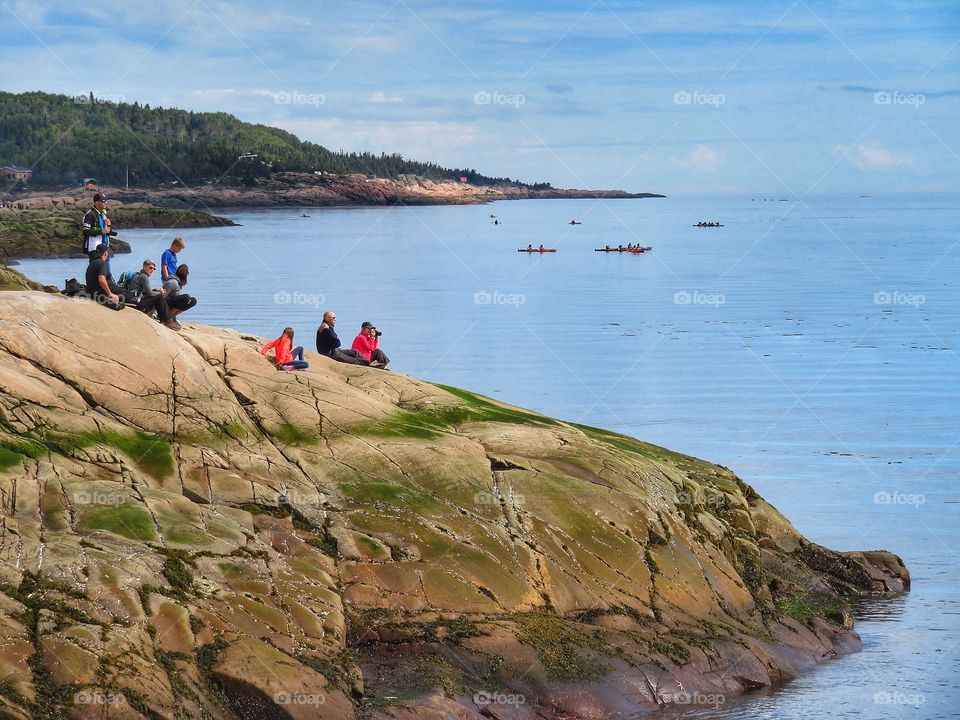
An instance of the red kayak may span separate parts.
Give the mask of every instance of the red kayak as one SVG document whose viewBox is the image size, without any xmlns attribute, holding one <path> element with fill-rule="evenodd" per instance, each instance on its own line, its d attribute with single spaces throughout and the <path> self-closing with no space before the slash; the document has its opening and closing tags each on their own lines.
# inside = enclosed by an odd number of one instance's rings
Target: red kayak
<svg viewBox="0 0 960 720">
<path fill-rule="evenodd" d="M 517 252 L 534 253 L 551 253 L 558 251 L 554 248 L 546 248 L 542 249 L 536 248 L 531 249 L 518 249 Z"/>
</svg>

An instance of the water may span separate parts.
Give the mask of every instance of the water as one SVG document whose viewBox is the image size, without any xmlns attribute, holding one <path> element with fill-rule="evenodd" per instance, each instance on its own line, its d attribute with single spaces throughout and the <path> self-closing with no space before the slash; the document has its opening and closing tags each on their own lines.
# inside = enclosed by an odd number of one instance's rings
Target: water
<svg viewBox="0 0 960 720">
<path fill-rule="evenodd" d="M 310 349 L 323 308 L 337 310 L 340 336 L 348 342 L 365 319 L 377 323 L 394 370 L 471 389 L 559 417 L 617 430 L 732 467 L 814 541 L 840 550 L 887 548 L 901 555 L 913 574 L 914 590 L 903 599 L 862 608 L 857 626 L 865 651 L 833 662 L 775 692 L 713 706 L 690 707 L 680 714 L 714 718 L 807 718 L 811 713 L 863 718 L 960 717 L 960 562 L 960 492 L 958 322 L 960 196 L 836 196 L 781 202 L 757 196 L 610 201 L 520 201 L 483 206 L 249 211 L 226 213 L 243 227 L 183 231 L 188 247 L 179 257 L 194 270 L 189 288 L 201 301 L 187 318 L 275 337 L 286 324 L 297 329 L 297 341 Z M 114 275 L 160 255 L 174 233 L 168 230 L 121 230 L 135 254 L 114 258 Z M 56 285 L 83 272 L 82 261 L 23 261 L 23 272 Z M 619 243 L 653 245 L 653 252 L 641 255 L 593 253 L 593 248 Z M 544 256 L 516 253 L 516 248 L 542 243 L 560 250 Z M 721 220 L 725 228 L 691 228 L 698 220 Z"/>
</svg>

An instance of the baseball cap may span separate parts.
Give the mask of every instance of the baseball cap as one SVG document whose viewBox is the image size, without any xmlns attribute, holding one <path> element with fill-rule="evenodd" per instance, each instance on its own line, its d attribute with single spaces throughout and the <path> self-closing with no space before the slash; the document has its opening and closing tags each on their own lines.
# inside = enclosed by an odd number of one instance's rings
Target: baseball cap
<svg viewBox="0 0 960 720">
<path fill-rule="evenodd" d="M 96 193 L 93 198 L 93 202 L 104 202 L 107 200 L 106 199 L 104 195 L 100 193 Z"/>
<path fill-rule="evenodd" d="M 363 322 L 361 326 L 361 329 L 374 328 L 376 327 L 370 322 Z"/>
</svg>

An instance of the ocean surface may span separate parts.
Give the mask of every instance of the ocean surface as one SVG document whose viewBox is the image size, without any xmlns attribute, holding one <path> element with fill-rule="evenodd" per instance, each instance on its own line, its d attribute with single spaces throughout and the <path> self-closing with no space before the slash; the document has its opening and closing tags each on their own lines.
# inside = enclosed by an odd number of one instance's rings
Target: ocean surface
<svg viewBox="0 0 960 720">
<path fill-rule="evenodd" d="M 348 343 L 364 320 L 377 324 L 393 370 L 469 389 L 571 421 L 608 428 L 729 466 L 783 512 L 806 537 L 834 549 L 889 549 L 903 557 L 913 576 L 913 592 L 901 599 L 861 606 L 856 627 L 864 642 L 863 652 L 831 661 L 777 691 L 671 709 L 669 717 L 736 718 L 960 718 L 960 292 L 960 195 L 813 196 L 798 200 L 756 195 L 629 200 L 506 201 L 484 206 L 304 209 L 223 212 L 242 226 L 181 231 L 188 245 L 179 258 L 193 270 L 188 290 L 200 300 L 184 320 L 229 326 L 273 338 L 288 324 L 309 350 L 324 308 L 338 312 L 338 332 Z M 161 255 L 174 231 L 118 229 L 134 253 L 112 259 L 114 275 Z M 65 278 L 83 276 L 84 261 L 22 261 L 25 274 L 62 287 Z M 643 255 L 593 252 L 595 247 L 631 243 L 654 247 Z M 529 243 L 557 248 L 557 253 L 529 255 L 515 251 Z M 691 227 L 700 220 L 721 221 L 723 228 Z"/>
</svg>

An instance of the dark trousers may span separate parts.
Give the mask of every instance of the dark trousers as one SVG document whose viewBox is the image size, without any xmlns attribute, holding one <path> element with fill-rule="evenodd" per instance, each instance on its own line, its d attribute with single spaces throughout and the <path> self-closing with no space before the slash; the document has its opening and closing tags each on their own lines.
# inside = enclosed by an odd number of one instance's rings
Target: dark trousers
<svg viewBox="0 0 960 720">
<path fill-rule="evenodd" d="M 120 303 L 115 302 L 108 296 L 101 291 L 94 290 L 90 296 L 95 302 L 111 309 L 118 311 L 124 309 L 123 296 L 120 297 Z"/>
<path fill-rule="evenodd" d="M 349 364 L 360 365 L 368 365 L 368 363 L 358 351 L 352 349 L 342 350 L 337 349 L 332 356 L 336 361 Z"/>
<path fill-rule="evenodd" d="M 135 308 L 149 315 L 156 311 L 159 321 L 165 323 L 170 319 L 170 310 L 165 297 L 155 293 L 154 295 L 141 297 Z"/>
<path fill-rule="evenodd" d="M 381 349 L 377 348 L 371 352 L 371 358 L 370 362 L 377 362 L 381 363 L 385 367 L 389 363 L 389 359 Z"/>
<path fill-rule="evenodd" d="M 167 304 L 171 310 L 177 310 L 181 312 L 191 309 L 197 304 L 197 299 L 185 293 L 181 293 L 167 300 Z"/>
</svg>

